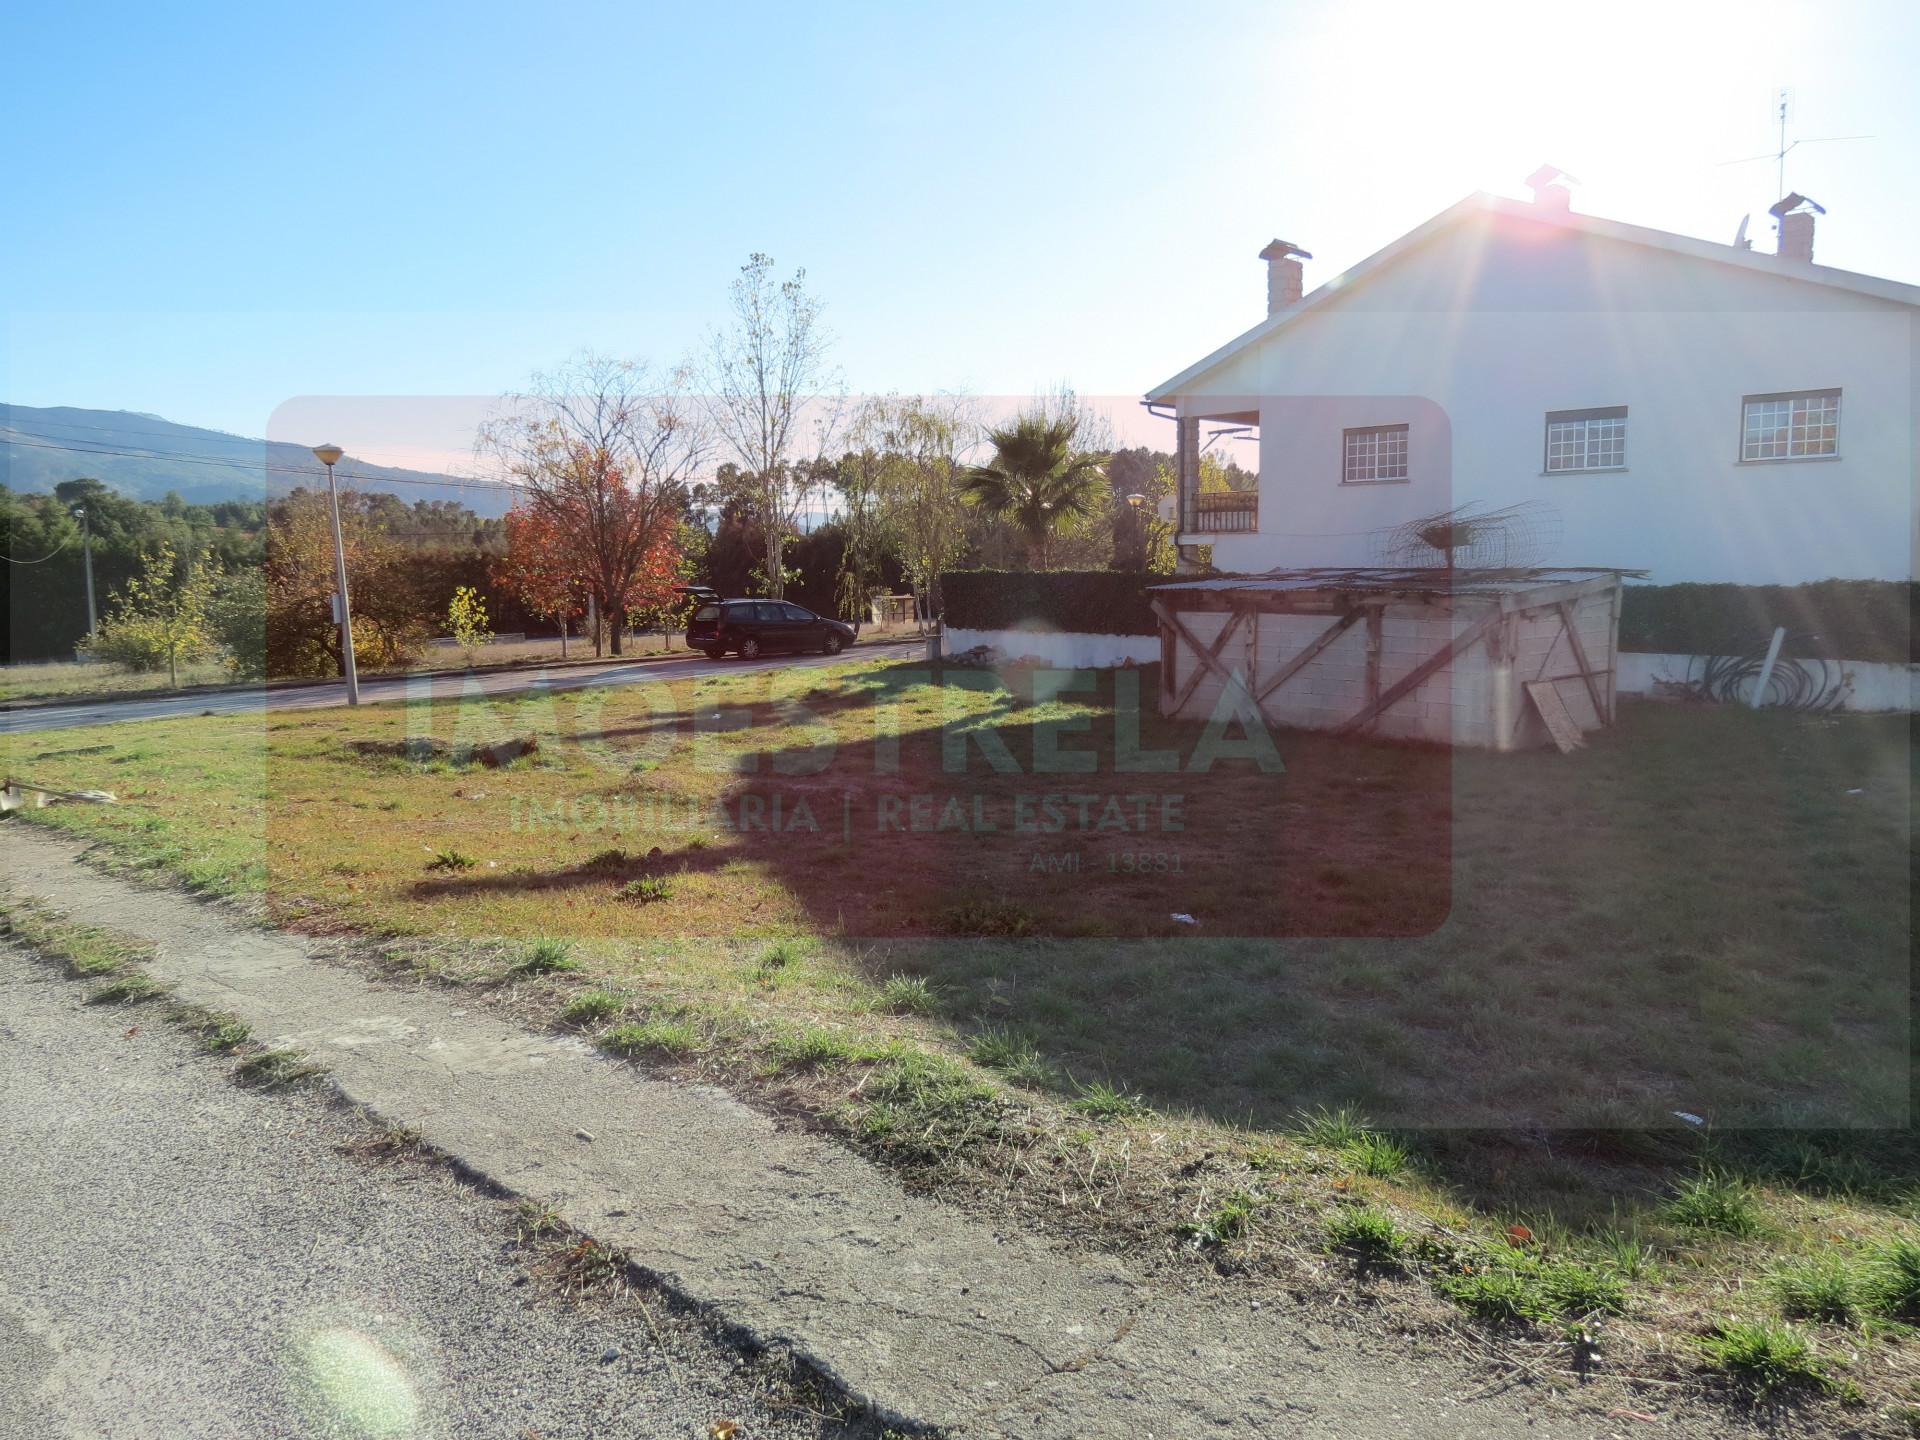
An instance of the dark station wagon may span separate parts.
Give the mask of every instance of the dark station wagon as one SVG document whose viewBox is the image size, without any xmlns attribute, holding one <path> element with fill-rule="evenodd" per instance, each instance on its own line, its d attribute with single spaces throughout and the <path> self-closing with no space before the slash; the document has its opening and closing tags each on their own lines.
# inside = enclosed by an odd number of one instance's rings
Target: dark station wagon
<svg viewBox="0 0 1920 1440">
<path fill-rule="evenodd" d="M 703 651 L 714 660 L 731 651 L 745 660 L 776 652 L 809 651 L 835 655 L 856 638 L 852 627 L 787 602 L 768 599 L 712 599 L 698 605 L 687 624 L 686 641 L 689 648 Z"/>
</svg>

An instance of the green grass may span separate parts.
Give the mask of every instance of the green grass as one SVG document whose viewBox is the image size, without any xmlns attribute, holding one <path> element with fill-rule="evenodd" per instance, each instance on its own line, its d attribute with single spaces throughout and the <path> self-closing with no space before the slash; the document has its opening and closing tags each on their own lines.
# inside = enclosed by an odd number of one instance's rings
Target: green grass
<svg viewBox="0 0 1920 1440">
<path fill-rule="evenodd" d="M 0 902 L 0 923 L 10 937 L 35 950 L 63 960 L 70 976 L 81 978 L 108 976 L 144 961 L 153 955 L 153 946 L 135 937 L 102 927 L 66 920 L 37 902 L 12 900 Z"/>
<path fill-rule="evenodd" d="M 1327 1218 L 1325 1229 L 1327 1242 L 1333 1249 L 1370 1267 L 1399 1267 L 1408 1242 L 1408 1238 L 1391 1216 L 1371 1206 L 1342 1207 Z"/>
<path fill-rule="evenodd" d="M 971 1037 L 968 1043 L 968 1056 L 975 1063 L 998 1073 L 1011 1083 L 1037 1089 L 1050 1088 L 1059 1082 L 1058 1068 L 1033 1042 L 1025 1033 L 998 1026 L 990 1026 Z"/>
<path fill-rule="evenodd" d="M 1920 1323 L 1920 1241 L 1900 1238 L 1881 1246 L 1867 1258 L 1867 1292 L 1872 1308 L 1878 1313 L 1906 1323 Z"/>
<path fill-rule="evenodd" d="M 512 967 L 516 973 L 527 975 L 540 975 L 574 971 L 581 969 L 581 962 L 575 957 L 573 944 L 565 941 L 549 937 L 537 940 L 528 947 L 520 960 Z"/>
<path fill-rule="evenodd" d="M 427 863 L 425 868 L 430 871 L 459 872 L 472 869 L 477 864 L 473 856 L 461 850 L 448 848 L 437 852 Z"/>
<path fill-rule="evenodd" d="M 241 1084 L 271 1090 L 287 1089 L 314 1079 L 322 1073 L 321 1068 L 302 1053 L 285 1048 L 270 1048 L 245 1057 L 235 1069 L 234 1078 Z"/>
<path fill-rule="evenodd" d="M 1756 1395 L 1765 1396 L 1789 1390 L 1831 1390 L 1836 1383 L 1828 1366 L 1821 1360 L 1807 1334 L 1791 1325 L 1769 1321 L 1727 1320 L 1695 1341 L 1707 1363 Z"/>
<path fill-rule="evenodd" d="M 776 1035 L 767 1048 L 767 1066 L 770 1071 L 794 1071 L 877 1061 L 890 1053 L 889 1047 L 850 1033 L 819 1027 L 805 1027 Z"/>
<path fill-rule="evenodd" d="M 603 1023 L 619 1014 L 624 1007 L 622 996 L 603 990 L 588 990 L 573 996 L 562 1009 L 560 1018 L 563 1022 L 583 1028 Z"/>
<path fill-rule="evenodd" d="M 1235 1191 L 1224 1198 L 1200 1219 L 1181 1227 L 1181 1233 L 1205 1244 L 1226 1245 L 1247 1236 L 1263 1199 L 1246 1191 Z"/>
<path fill-rule="evenodd" d="M 615 892 L 621 899 L 640 904 L 650 904 L 670 899 L 674 892 L 672 883 L 665 877 L 648 875 L 626 882 Z"/>
<path fill-rule="evenodd" d="M 1597 1316 L 1622 1314 L 1626 1309 L 1626 1289 L 1617 1273 L 1571 1258 L 1544 1255 L 1509 1243 L 1470 1248 L 1466 1254 L 1452 1257 L 1435 1277 L 1435 1288 L 1463 1310 L 1481 1320 L 1498 1324 L 1556 1320 L 1584 1320 Z"/>
<path fill-rule="evenodd" d="M 1101 1120 L 1127 1119 L 1146 1115 L 1147 1109 L 1139 1096 L 1122 1091 L 1105 1082 L 1097 1081 L 1080 1085 L 1078 1094 L 1071 1107 L 1082 1114 Z"/>
<path fill-rule="evenodd" d="M 7 737 L 8 768 L 57 785 L 109 784 L 128 804 L 26 812 L 20 822 L 68 831 L 125 867 L 263 901 L 280 920 L 430 943 L 447 967 L 491 967 L 505 948 L 564 932 L 591 994 L 634 997 L 639 1025 L 610 1010 L 569 1021 L 639 1036 L 640 1052 L 698 1059 L 703 1075 L 761 1085 L 910 1166 L 981 1166 L 1029 1185 L 1007 1155 L 1036 1135 L 1073 1156 L 1132 1146 L 1088 1217 L 1165 1195 L 1169 1155 L 1265 1156 L 1259 1169 L 1201 1180 L 1211 1194 L 1287 1192 L 1292 1222 L 1357 1197 L 1489 1246 L 1523 1216 L 1549 1252 L 1592 1273 L 1515 1263 L 1499 1309 L 1607 1312 L 1615 1279 L 1631 1291 L 1626 1327 L 1678 1312 L 1695 1328 L 1742 1287 L 1774 1304 L 1766 1276 L 1836 1233 L 1858 1237 L 1865 1270 L 1908 1221 L 1920 1150 L 1883 1121 L 1907 1102 L 1909 750 L 1904 719 L 1622 705 L 1621 726 L 1578 755 L 1433 753 L 1362 739 L 1282 734 L 1286 775 L 1260 781 L 1226 763 L 1227 783 L 1203 791 L 1183 772 L 1164 782 L 1191 794 L 1179 875 L 1115 877 L 1104 862 L 1142 840 L 1076 836 L 1081 872 L 1030 880 L 1031 845 L 1007 833 L 888 833 L 878 846 L 842 845 L 837 799 L 897 791 L 978 792 L 990 806 L 1036 787 L 1020 677 L 953 700 L 919 680 L 899 683 L 902 770 L 874 778 L 868 698 L 892 673 L 847 666 L 808 675 L 841 757 L 794 789 L 833 796 L 818 833 L 756 834 L 715 823 L 700 807 L 781 788 L 799 735 L 752 678 L 432 708 L 435 738 L 540 733 L 539 765 L 487 770 L 352 753 L 353 740 L 400 745 L 410 724 L 401 706 L 155 722 L 126 735 Z M 767 1070 L 780 1036 L 869 1032 L 920 1056 L 885 1055 L 854 1082 L 830 1046 L 817 1064 Z M 939 727 L 948 704 L 1006 743 L 1020 773 L 943 767 Z M 1068 748 L 1111 746 L 1110 676 L 1085 701 L 1044 707 L 1090 725 Z M 695 821 L 599 823 L 591 806 L 641 796 L 689 806 Z M 672 869 L 673 904 L 630 903 L 617 892 L 656 845 Z M 691 714 L 732 707 L 745 718 L 698 764 L 684 739 Z M 1199 727 L 1146 714 L 1140 745 L 1190 753 Z M 636 764 L 657 698 L 671 702 L 681 741 Z M 1915 1318 L 1912 1265 L 1904 1301 L 1860 1299 L 1858 1316 Z M 1090 1124 L 1151 1108 L 1155 1139 Z M 423 843 L 473 859 L 469 869 L 422 872 Z M 572 740 L 590 720 L 619 764 L 605 765 Z M 1712 1142 L 1670 1118 L 1675 1103 L 1710 1118 Z M 1249 887 L 1245 856 L 1257 847 L 1274 880 Z M 1152 1211 L 1157 1234 L 1191 1214 L 1191 1191 L 1177 1212 Z M 566 811 L 560 823 L 524 824 L 530 803 Z M 1169 936 L 1170 909 L 1199 915 L 1202 927 Z M 1279 1229 L 1278 1210 L 1264 1210 L 1249 1246 Z M 1064 1076 L 1127 1077 L 1081 1093 Z"/>
<path fill-rule="evenodd" d="M 924 977 L 896 973 L 887 977 L 880 987 L 875 1003 L 877 1009 L 894 1014 L 923 1016 L 933 1014 L 938 1006 L 938 994 L 931 982 Z"/>
<path fill-rule="evenodd" d="M 1663 1209 L 1663 1216 L 1672 1223 L 1684 1227 L 1745 1238 L 1760 1234 L 1764 1224 L 1753 1187 L 1736 1177 L 1718 1171 L 1704 1171 L 1678 1183 Z"/>
<path fill-rule="evenodd" d="M 140 1003 L 158 998 L 165 992 L 161 984 L 149 976 L 136 972 L 130 972 L 119 975 L 88 993 L 85 1003 L 91 1005 Z"/>
<path fill-rule="evenodd" d="M 1843 1322 L 1854 1321 L 1868 1298 L 1869 1278 L 1858 1260 L 1839 1254 L 1825 1254 L 1783 1261 L 1767 1276 L 1767 1283 L 1782 1313 L 1788 1317 Z"/>
<path fill-rule="evenodd" d="M 851 1116 L 853 1133 L 876 1149 L 920 1163 L 947 1162 L 999 1136 L 1002 1126 L 1002 1103 L 992 1088 L 975 1078 L 971 1071 L 951 1060 L 920 1051 L 907 1051 L 877 1067 L 870 1075 Z"/>
<path fill-rule="evenodd" d="M 610 1028 L 600 1036 L 599 1045 L 610 1053 L 623 1057 L 658 1056 L 678 1059 L 694 1055 L 701 1047 L 702 1040 L 699 1030 L 687 1020 L 656 1018 Z"/>
<path fill-rule="evenodd" d="M 139 672 L 108 662 L 85 663 L 69 661 L 0 666 L 0 701 L 48 701 L 125 694 L 163 693 L 173 688 L 167 670 Z M 182 687 L 232 683 L 232 678 L 225 665 L 217 661 L 189 662 L 179 666 L 178 683 Z"/>
</svg>

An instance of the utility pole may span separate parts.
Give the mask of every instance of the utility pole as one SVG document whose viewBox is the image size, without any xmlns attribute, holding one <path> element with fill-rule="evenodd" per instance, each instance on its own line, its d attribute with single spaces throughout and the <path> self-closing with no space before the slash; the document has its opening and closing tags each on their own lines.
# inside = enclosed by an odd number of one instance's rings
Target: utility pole
<svg viewBox="0 0 1920 1440">
<path fill-rule="evenodd" d="M 87 505 L 83 502 L 74 508 L 74 514 L 81 520 L 83 535 L 83 558 L 88 626 L 88 633 L 92 635 L 97 629 L 97 620 L 94 579 L 91 558 L 90 531 L 90 520 Z"/>
<path fill-rule="evenodd" d="M 325 466 L 327 471 L 341 638 L 341 648 L 348 704 L 356 707 L 360 701 L 351 625 L 351 612 L 339 509 L 334 477 L 334 465 L 342 458 L 344 451 L 338 446 L 330 443 L 315 447 L 311 451 Z"/>
</svg>

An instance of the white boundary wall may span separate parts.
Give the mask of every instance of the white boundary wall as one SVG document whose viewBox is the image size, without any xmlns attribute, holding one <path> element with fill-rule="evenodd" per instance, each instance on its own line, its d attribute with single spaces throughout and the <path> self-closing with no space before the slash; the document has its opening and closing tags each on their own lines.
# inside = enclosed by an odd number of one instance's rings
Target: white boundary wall
<svg viewBox="0 0 1920 1440">
<path fill-rule="evenodd" d="M 1157 636 L 1102 635 L 1073 632 L 1014 630 L 981 630 L 952 628 L 945 631 L 944 648 L 949 655 L 984 644 L 1010 660 L 1029 656 L 1062 669 L 1097 669 L 1156 663 L 1160 656 Z M 1920 665 L 1841 661 L 1850 683 L 1842 708 L 1851 711 L 1920 711 Z M 1690 672 L 1696 679 L 1703 674 L 1707 657 L 1623 651 L 1617 657 L 1619 694 L 1641 696 L 1653 693 L 1657 683 L 1683 681 Z"/>
<path fill-rule="evenodd" d="M 943 650 L 950 656 L 983 644 L 1008 659 L 1031 657 L 1061 669 L 1119 668 L 1129 662 L 1140 665 L 1158 662 L 1161 644 L 1157 635 L 1115 635 L 1033 630 L 982 630 L 950 628 L 944 632 Z"/>
<path fill-rule="evenodd" d="M 1829 675 L 1836 665 L 1845 677 L 1846 689 L 1840 709 L 1859 712 L 1915 712 L 1920 694 L 1920 665 L 1848 661 L 1828 662 Z M 1618 657 L 1618 687 L 1622 695 L 1649 695 L 1660 685 L 1701 679 L 1711 657 L 1643 652 L 1622 652 Z M 1818 662 L 1801 661 L 1818 677 Z"/>
</svg>

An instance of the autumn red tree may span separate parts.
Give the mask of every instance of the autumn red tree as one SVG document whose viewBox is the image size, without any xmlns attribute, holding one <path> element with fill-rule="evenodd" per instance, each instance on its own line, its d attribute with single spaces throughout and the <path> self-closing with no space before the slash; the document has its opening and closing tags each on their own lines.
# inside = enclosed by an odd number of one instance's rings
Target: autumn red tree
<svg viewBox="0 0 1920 1440">
<path fill-rule="evenodd" d="M 554 375 L 537 377 L 527 394 L 509 397 L 506 413 L 483 429 L 479 449 L 496 460 L 524 493 L 520 508 L 540 522 L 538 571 L 570 575 L 612 623 L 612 653 L 621 654 L 625 614 L 648 603 L 664 573 L 673 573 L 673 536 L 684 507 L 688 482 L 704 455 L 706 439 L 700 416 L 687 401 L 684 369 L 657 378 L 635 363 L 587 355 Z"/>
<path fill-rule="evenodd" d="M 550 516 L 531 504 L 520 504 L 511 509 L 503 519 L 507 550 L 492 566 L 493 581 L 517 597 L 531 614 L 561 625 L 564 637 L 572 621 L 585 613 L 585 585 L 561 532 Z"/>
</svg>

